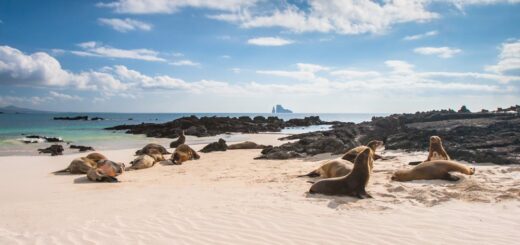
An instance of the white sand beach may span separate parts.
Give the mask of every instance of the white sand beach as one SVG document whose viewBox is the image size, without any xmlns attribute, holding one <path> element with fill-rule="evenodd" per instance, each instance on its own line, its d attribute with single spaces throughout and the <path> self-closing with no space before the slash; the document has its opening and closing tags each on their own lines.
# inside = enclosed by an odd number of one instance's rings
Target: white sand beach
<svg viewBox="0 0 520 245">
<path fill-rule="evenodd" d="M 76 154 L 53 157 L 47 156 L 12 156 L 0 157 L 0 244 L 419 244 L 516 244 L 520 238 L 520 166 L 510 165 L 475 164 L 476 174 L 472 176 L 458 175 L 462 179 L 457 182 L 437 181 L 416 181 L 404 183 L 391 181 L 390 176 L 394 170 L 408 167 L 407 162 L 425 159 L 427 152 L 413 152 L 383 151 L 382 155 L 396 158 L 376 162 L 367 190 L 375 198 L 361 200 L 348 197 L 338 197 L 307 194 L 311 179 L 294 177 L 308 172 L 321 164 L 321 160 L 337 157 L 325 154 L 306 159 L 276 160 L 253 160 L 261 150 L 234 150 L 223 152 L 201 153 L 201 160 L 186 162 L 182 165 L 157 165 L 148 169 L 126 172 L 119 177 L 120 183 L 91 183 L 82 175 L 55 175 L 50 172 L 65 168 L 72 159 L 87 154 Z M 127 164 L 134 158 L 135 149 L 102 151 L 109 159 Z M 281 145 L 280 134 L 245 135 L 247 139 L 263 144 Z M 197 151 L 204 145 L 192 145 Z"/>
</svg>

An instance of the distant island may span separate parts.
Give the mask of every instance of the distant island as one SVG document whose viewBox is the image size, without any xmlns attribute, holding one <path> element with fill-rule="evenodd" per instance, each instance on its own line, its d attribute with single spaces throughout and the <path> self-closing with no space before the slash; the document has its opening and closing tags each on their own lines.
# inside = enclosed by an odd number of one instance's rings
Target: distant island
<svg viewBox="0 0 520 245">
<path fill-rule="evenodd" d="M 273 106 L 272 111 L 272 113 L 292 113 L 294 112 L 290 110 L 283 107 L 283 106 L 279 104 L 275 106 Z"/>
<path fill-rule="evenodd" d="M 8 114 L 33 113 L 49 113 L 49 111 L 43 111 L 30 109 L 26 108 L 18 107 L 11 105 L 10 106 L 0 107 L 0 114 Z"/>
</svg>

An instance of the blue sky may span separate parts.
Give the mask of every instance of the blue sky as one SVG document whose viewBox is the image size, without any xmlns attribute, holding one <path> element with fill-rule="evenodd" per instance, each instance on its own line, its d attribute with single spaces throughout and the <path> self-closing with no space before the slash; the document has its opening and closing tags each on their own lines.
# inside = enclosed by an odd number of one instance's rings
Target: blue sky
<svg viewBox="0 0 520 245">
<path fill-rule="evenodd" d="M 520 103 L 520 0 L 440 0 L 394 1 L 308 0 L 285 1 L 235 0 L 221 1 L 193 0 L 24 1 L 6 0 L 0 2 L 0 106 L 12 104 L 31 108 L 61 111 L 130 112 L 269 112 L 273 104 L 279 103 L 297 112 L 411 112 L 430 109 L 457 108 L 464 104 L 475 111 Z"/>
</svg>

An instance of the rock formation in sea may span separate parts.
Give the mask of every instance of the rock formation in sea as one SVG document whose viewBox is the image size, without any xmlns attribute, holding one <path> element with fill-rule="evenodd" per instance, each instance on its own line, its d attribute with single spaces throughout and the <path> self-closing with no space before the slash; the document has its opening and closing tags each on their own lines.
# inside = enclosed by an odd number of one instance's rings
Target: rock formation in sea
<svg viewBox="0 0 520 245">
<path fill-rule="evenodd" d="M 179 133 L 184 130 L 185 134 L 199 137 L 210 136 L 226 133 L 248 133 L 271 132 L 278 132 L 287 127 L 319 125 L 331 124 L 323 121 L 317 116 L 306 117 L 302 119 L 293 119 L 286 121 L 277 117 L 268 117 L 258 116 L 251 118 L 246 116 L 238 117 L 203 117 L 199 118 L 194 116 L 180 118 L 169 122 L 159 124 L 151 123 L 145 123 L 133 125 L 120 125 L 108 128 L 105 130 L 126 130 L 126 133 L 135 134 L 144 134 L 149 137 L 168 138 L 177 138 Z"/>
<path fill-rule="evenodd" d="M 283 107 L 283 106 L 279 104 L 272 108 L 272 113 L 293 113 L 292 111 Z"/>
</svg>

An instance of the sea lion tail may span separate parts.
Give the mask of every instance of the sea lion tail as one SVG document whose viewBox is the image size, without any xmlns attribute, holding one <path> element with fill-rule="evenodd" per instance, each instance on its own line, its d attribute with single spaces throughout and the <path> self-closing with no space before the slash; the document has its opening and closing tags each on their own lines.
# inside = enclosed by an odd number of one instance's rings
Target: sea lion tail
<svg viewBox="0 0 520 245">
<path fill-rule="evenodd" d="M 312 171 L 304 175 L 299 175 L 296 177 L 318 177 L 321 175 L 315 170 L 313 171 Z"/>
<path fill-rule="evenodd" d="M 56 174 L 68 172 L 70 171 L 69 167 L 66 168 L 61 170 L 60 170 L 52 172 L 52 174 Z"/>
</svg>

